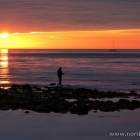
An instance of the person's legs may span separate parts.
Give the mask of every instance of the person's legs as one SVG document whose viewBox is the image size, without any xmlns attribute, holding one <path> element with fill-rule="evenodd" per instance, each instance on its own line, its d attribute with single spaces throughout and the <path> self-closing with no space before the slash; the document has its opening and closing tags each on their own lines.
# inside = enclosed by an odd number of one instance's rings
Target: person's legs
<svg viewBox="0 0 140 140">
<path fill-rule="evenodd" d="M 61 86 L 62 77 L 60 75 L 59 79 L 59 83 Z"/>
</svg>

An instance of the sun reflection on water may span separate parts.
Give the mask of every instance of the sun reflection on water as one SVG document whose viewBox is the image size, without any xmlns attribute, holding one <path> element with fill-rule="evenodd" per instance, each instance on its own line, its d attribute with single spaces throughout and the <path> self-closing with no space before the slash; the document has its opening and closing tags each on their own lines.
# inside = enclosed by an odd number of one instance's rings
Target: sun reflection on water
<svg viewBox="0 0 140 140">
<path fill-rule="evenodd" d="M 1 85 L 6 84 L 10 84 L 9 74 L 8 61 L 8 49 L 0 49 L 0 83 Z"/>
</svg>

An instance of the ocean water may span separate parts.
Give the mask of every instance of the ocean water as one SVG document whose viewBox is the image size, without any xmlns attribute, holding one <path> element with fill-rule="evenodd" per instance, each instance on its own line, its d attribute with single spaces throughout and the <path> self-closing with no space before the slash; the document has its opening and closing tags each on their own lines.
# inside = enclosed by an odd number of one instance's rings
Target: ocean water
<svg viewBox="0 0 140 140">
<path fill-rule="evenodd" d="M 107 91 L 111 90 L 120 91 L 124 91 L 128 92 L 134 90 L 140 93 L 140 79 L 139 81 L 140 73 L 140 50 L 119 50 L 115 52 L 110 52 L 107 50 L 11 50 L 1 49 L 0 54 L 0 82 L 1 86 L 15 84 L 22 84 L 29 83 L 27 84 L 47 85 L 51 83 L 58 83 L 58 79 L 56 73 L 57 69 L 61 66 L 64 73 L 63 77 L 62 84 L 77 87 L 83 87 Z"/>
<path fill-rule="evenodd" d="M 30 112 L 30 114 L 25 114 L 23 110 L 11 111 L 12 110 L 6 111 L 0 111 L 0 125 L 1 123 L 0 132 L 0 138 L 3 140 L 47 140 L 45 139 L 54 140 L 108 140 L 139 140 L 140 136 L 140 125 L 139 116 L 140 114 L 139 109 L 131 111 L 129 110 L 124 110 L 120 112 L 114 111 L 116 112 L 99 112 L 95 113 L 91 112 L 87 115 L 81 116 L 74 115 L 69 113 L 65 114 L 60 114 L 52 113 L 46 114 L 42 113 Z M 124 133 L 125 136 L 117 135 L 119 136 L 110 136 L 110 133 Z"/>
<path fill-rule="evenodd" d="M 19 84 L 28 83 L 30 84 L 47 85 L 53 82 L 58 83 L 56 72 L 59 67 L 63 67 L 63 72 L 65 73 L 63 77 L 63 85 L 78 86 L 76 87 L 96 88 L 100 90 L 114 90 L 127 91 L 134 90 L 138 92 L 140 91 L 140 84 L 139 80 L 140 74 L 140 50 L 119 50 L 116 52 L 110 52 L 107 50 L 8 50 L 4 49 L 0 51 L 0 82 L 1 86 L 5 86 L 10 85 L 15 83 Z M 25 114 L 23 110 L 18 110 L 0 111 L 0 138 L 3 140 L 44 140 L 48 139 L 53 140 L 91 140 L 95 139 L 102 140 L 106 139 L 111 140 L 134 140 L 132 139 L 138 140 L 140 136 L 140 126 L 139 117 L 140 113 L 139 108 L 135 110 L 124 110 L 112 112 L 100 112 L 98 109 L 97 113 L 91 111 L 86 115 L 80 116 L 68 113 L 64 114 L 54 113 L 39 113 L 31 111 L 29 114 Z M 110 136 L 110 133 L 124 133 L 125 136 Z M 127 132 L 129 135 L 127 136 Z"/>
</svg>

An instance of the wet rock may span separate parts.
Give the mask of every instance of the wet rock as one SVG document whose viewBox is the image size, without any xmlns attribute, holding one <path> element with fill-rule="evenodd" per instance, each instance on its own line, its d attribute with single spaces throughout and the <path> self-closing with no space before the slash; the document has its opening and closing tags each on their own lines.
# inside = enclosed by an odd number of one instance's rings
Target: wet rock
<svg viewBox="0 0 140 140">
<path fill-rule="evenodd" d="M 40 104 L 41 105 L 37 106 L 36 111 L 39 112 L 46 113 L 50 113 L 52 111 L 51 107 L 46 105 Z"/>
<path fill-rule="evenodd" d="M 17 92 L 20 90 L 21 90 L 21 85 L 15 84 L 11 85 L 11 88 L 8 90 L 12 91 Z"/>
<path fill-rule="evenodd" d="M 11 85 L 10 91 L 17 91 L 17 90 L 20 86 L 16 84 L 12 84 L 14 85 Z"/>
<path fill-rule="evenodd" d="M 77 100 L 82 101 L 84 101 L 88 99 L 89 98 L 85 95 L 79 95 L 77 98 Z"/>
<path fill-rule="evenodd" d="M 28 111 L 23 112 L 26 114 L 27 114 L 31 113 Z"/>
<path fill-rule="evenodd" d="M 116 97 L 116 93 L 112 92 L 113 91 L 108 91 L 106 94 L 108 98 L 112 98 Z"/>
<path fill-rule="evenodd" d="M 125 104 L 125 105 L 129 104 L 129 100 L 125 99 L 120 99 L 118 102 L 118 104 Z"/>
<path fill-rule="evenodd" d="M 140 98 L 140 95 L 138 95 L 138 98 Z"/>
<path fill-rule="evenodd" d="M 32 87 L 32 90 L 37 91 L 41 91 L 42 90 L 41 87 L 40 87 L 36 85 Z"/>
<path fill-rule="evenodd" d="M 42 90 L 39 86 L 38 88 L 37 86 L 36 91 L 42 91 Z"/>
<path fill-rule="evenodd" d="M 12 87 L 10 88 L 20 88 L 20 85 L 16 84 L 14 84 L 10 86 Z"/>
<path fill-rule="evenodd" d="M 32 92 L 32 87 L 28 84 L 24 84 L 26 85 L 22 85 L 22 89 L 23 91 L 27 91 Z"/>
<path fill-rule="evenodd" d="M 111 101 L 105 101 L 107 102 L 102 102 L 101 106 L 99 107 L 100 111 L 106 112 L 110 112 L 119 111 L 119 106 L 115 103 Z"/>
<path fill-rule="evenodd" d="M 131 96 L 135 96 L 134 97 L 139 99 L 140 95 L 134 92 L 128 93 L 112 91 L 105 92 L 103 91 L 98 91 L 97 89 L 93 90 L 85 89 L 87 88 L 82 88 L 74 89 L 66 87 L 60 87 L 48 88 L 41 91 L 43 92 L 35 92 L 30 85 L 26 84 L 24 85 L 14 85 L 10 87 L 21 89 L 23 90 L 23 92 L 9 91 L 4 89 L 0 89 L 0 110 L 7 109 L 5 110 L 10 109 L 15 110 L 20 108 L 26 110 L 30 110 L 38 112 L 51 113 L 49 112 L 63 113 L 67 113 L 68 111 L 73 114 L 84 115 L 88 114 L 89 111 L 94 110 L 95 112 L 98 110 L 105 112 L 108 112 L 119 111 L 123 109 L 133 110 L 137 108 L 140 108 L 140 102 L 137 100 L 130 101 L 126 99 L 122 99 L 123 98 L 127 98 Z M 116 97 L 121 99 L 118 102 L 114 102 L 109 100 L 109 98 L 116 98 Z M 108 98 L 108 100 L 104 102 L 104 98 Z M 35 86 L 37 87 L 32 87 L 36 89 L 39 87 L 40 86 Z M 71 101 L 68 100 L 70 99 Z"/>
<path fill-rule="evenodd" d="M 7 107 L 3 107 L 1 108 L 0 106 L 0 110 L 5 111 L 9 110 L 9 108 Z"/>
<path fill-rule="evenodd" d="M 54 83 L 50 83 L 50 86 L 56 86 L 58 84 Z"/>
<path fill-rule="evenodd" d="M 112 101 L 108 101 L 110 100 L 104 102 L 106 106 L 111 106 L 115 103 Z"/>
<path fill-rule="evenodd" d="M 60 105 L 58 108 L 59 112 L 63 113 L 67 113 L 69 108 L 67 105 L 63 104 L 64 105 Z"/>
<path fill-rule="evenodd" d="M 52 93 L 51 90 L 43 90 L 42 93 L 51 94 Z"/>
<path fill-rule="evenodd" d="M 10 99 L 13 99 L 14 97 L 14 96 L 7 93 L 2 93 L 4 94 L 0 94 L 0 99 L 8 99 L 6 100 Z"/>
<path fill-rule="evenodd" d="M 130 101 L 126 99 L 120 99 L 117 103 L 117 104 L 120 110 L 121 109 L 129 109 Z"/>
<path fill-rule="evenodd" d="M 78 110 L 77 114 L 80 115 L 84 115 L 88 114 L 89 110 L 89 107 L 87 105 L 83 104 L 84 105 L 78 105 Z"/>
<path fill-rule="evenodd" d="M 78 110 L 78 109 L 77 105 L 73 105 L 75 106 L 71 106 L 69 109 L 69 112 L 72 114 L 77 114 Z"/>
<path fill-rule="evenodd" d="M 94 89 L 93 92 L 97 94 L 99 91 L 96 89 Z"/>
<path fill-rule="evenodd" d="M 133 101 L 130 101 L 130 104 L 136 107 L 140 107 L 140 101 L 135 100 L 131 100 Z"/>
<path fill-rule="evenodd" d="M 134 91 L 132 91 L 134 90 L 130 91 L 129 96 L 138 96 L 138 94 Z"/>
</svg>

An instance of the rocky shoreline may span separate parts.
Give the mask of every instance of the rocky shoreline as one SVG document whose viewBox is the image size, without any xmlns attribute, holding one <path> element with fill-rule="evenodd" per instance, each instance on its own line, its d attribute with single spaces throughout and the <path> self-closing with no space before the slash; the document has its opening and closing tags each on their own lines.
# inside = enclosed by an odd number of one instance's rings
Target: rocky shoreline
<svg viewBox="0 0 140 140">
<path fill-rule="evenodd" d="M 8 109 L 14 110 L 21 109 L 26 110 L 25 113 L 30 113 L 30 110 L 43 113 L 48 113 L 52 112 L 59 113 L 65 113 L 70 112 L 71 114 L 86 115 L 90 111 L 98 112 L 99 111 L 105 112 L 109 112 L 125 110 L 132 110 L 140 108 L 140 94 L 136 93 L 135 91 L 131 91 L 130 93 L 119 92 L 113 91 L 103 92 L 105 91 L 98 91 L 97 89 L 91 90 L 93 89 L 79 88 L 74 88 L 62 86 L 60 86 L 54 83 L 53 83 L 48 86 L 44 86 L 43 88 L 36 85 L 37 86 L 32 86 L 28 84 L 21 85 L 15 84 L 11 85 L 11 87 L 7 89 L 0 88 L 0 110 L 10 110 Z M 111 100 L 115 98 L 119 99 L 115 102 Z M 133 97 L 134 99 L 132 100 L 129 99 Z"/>
</svg>

